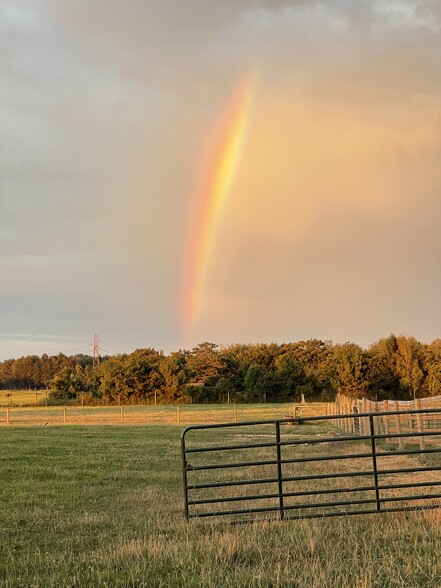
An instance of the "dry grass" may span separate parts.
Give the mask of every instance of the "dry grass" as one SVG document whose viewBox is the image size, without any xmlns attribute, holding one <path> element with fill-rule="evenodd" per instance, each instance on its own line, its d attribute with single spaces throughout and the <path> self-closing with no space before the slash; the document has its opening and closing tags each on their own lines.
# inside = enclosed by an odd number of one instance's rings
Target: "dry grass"
<svg viewBox="0 0 441 588">
<path fill-rule="evenodd" d="M 221 586 L 227 588 L 435 588 L 441 586 L 441 560 L 438 555 L 441 536 L 441 511 L 359 516 L 286 522 L 259 522 L 248 525 L 231 526 L 222 519 L 185 522 L 183 512 L 179 444 L 181 428 L 156 426 L 68 427 L 5 427 L 0 430 L 0 464 L 3 474 L 0 479 L 0 584 L 2 588 L 25 587 L 44 588 L 48 587 L 217 588 Z M 317 435 L 318 427 L 286 432 L 286 435 Z M 303 451 L 312 452 L 313 445 L 304 445 Z M 395 459 L 415 459 L 391 456 Z M 352 467 L 359 467 L 355 459 Z"/>
<path fill-rule="evenodd" d="M 284 481 L 283 492 L 289 495 L 284 497 L 285 517 L 292 517 L 376 510 L 375 478 L 373 472 L 370 440 L 346 440 L 324 420 L 313 425 L 307 425 L 297 428 L 300 433 L 291 433 L 292 427 L 283 427 L 282 443 L 295 443 L 282 446 L 282 460 L 298 460 L 283 464 L 283 478 L 319 475 L 319 479 Z M 271 483 L 235 485 L 214 488 L 192 489 L 189 493 L 190 500 L 212 500 L 220 498 L 229 499 L 224 502 L 191 505 L 189 513 L 197 515 L 215 511 L 226 512 L 254 508 L 269 508 L 274 512 L 262 513 L 261 517 L 276 516 L 279 505 L 277 477 L 277 464 L 236 468 L 197 470 L 188 472 L 188 485 L 273 479 Z M 420 472 L 378 473 L 379 486 L 390 486 L 433 482 L 433 485 L 401 488 L 385 488 L 380 491 L 381 506 L 383 510 L 401 507 L 418 507 L 428 503 L 422 496 L 441 494 L 441 470 Z M 255 443 L 274 442 L 274 427 L 237 427 L 228 429 L 190 431 L 188 438 L 188 448 L 226 446 Z M 276 460 L 276 451 L 274 447 L 256 447 L 247 449 L 224 450 L 188 454 L 188 462 L 195 467 L 219 463 L 226 464 Z M 401 455 L 385 450 L 389 446 L 385 443 L 377 449 L 385 455 L 376 457 L 378 472 L 440 465 L 439 454 L 430 454 L 423 457 L 412 455 Z M 259 515 L 240 514 L 234 518 L 249 520 Z M 248 500 L 244 497 L 272 495 L 271 497 Z M 350 459 L 338 459 L 347 455 Z"/>
<path fill-rule="evenodd" d="M 45 402 L 46 398 L 46 391 L 20 390 L 0 390 L 0 407 L 17 407 L 37 405 Z"/>
<path fill-rule="evenodd" d="M 132 424 L 191 424 L 212 423 L 282 418 L 292 416 L 294 412 L 294 404 L 263 404 L 255 405 L 251 404 L 231 405 L 160 405 L 156 406 L 148 405 L 136 405 L 121 407 L 116 406 L 52 407 L 40 407 L 12 408 L 7 412 L 6 408 L 0 409 L 0 425 L 6 425 L 9 418 L 9 425 L 17 426 L 58 425 L 64 424 L 77 425 Z M 302 414 L 309 416 L 317 414 L 324 414 L 326 405 L 322 403 L 311 403 L 303 407 Z"/>
</svg>

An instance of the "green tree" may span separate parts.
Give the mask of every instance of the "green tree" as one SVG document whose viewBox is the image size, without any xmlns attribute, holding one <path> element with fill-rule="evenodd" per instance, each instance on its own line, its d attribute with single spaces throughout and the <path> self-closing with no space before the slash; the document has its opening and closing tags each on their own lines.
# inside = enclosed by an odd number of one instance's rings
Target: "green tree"
<svg viewBox="0 0 441 588">
<path fill-rule="evenodd" d="M 77 366 L 73 368 L 66 366 L 50 381 L 51 391 L 49 397 L 51 401 L 71 401 L 77 399 L 79 394 L 83 389 L 83 376 L 81 368 Z"/>
<path fill-rule="evenodd" d="M 244 382 L 244 399 L 248 402 L 263 402 L 266 398 L 268 387 L 268 380 L 265 369 L 261 365 L 255 364 L 251 364 L 246 371 Z"/>
<path fill-rule="evenodd" d="M 184 352 L 181 351 L 172 353 L 168 356 L 161 358 L 159 365 L 159 370 L 161 377 L 161 383 L 160 392 L 161 398 L 167 402 L 173 403 L 185 399 L 187 395 L 188 374 L 186 356 Z"/>
<path fill-rule="evenodd" d="M 401 398 L 401 390 L 400 379 L 397 370 L 398 342 L 395 335 L 391 335 L 387 338 L 384 338 L 373 344 L 368 350 L 369 364 L 369 372 L 368 376 L 369 384 L 370 396 L 379 400 L 386 399 Z"/>
<path fill-rule="evenodd" d="M 209 387 L 214 386 L 221 375 L 222 369 L 222 364 L 220 360 L 220 353 L 217 345 L 209 342 L 204 342 L 192 349 L 187 358 L 187 365 L 190 381 L 193 383 L 201 383 Z"/>
<path fill-rule="evenodd" d="M 276 400 L 280 402 L 297 401 L 301 400 L 301 394 L 311 392 L 310 387 L 306 387 L 307 379 L 304 368 L 291 351 L 287 351 L 275 359 L 275 366 L 277 370 L 276 374 L 278 382 L 278 391 Z"/>
<path fill-rule="evenodd" d="M 162 357 L 162 353 L 150 348 L 148 349 L 138 349 L 126 357 L 126 365 L 127 384 L 130 391 L 129 402 L 152 402 L 154 397 L 155 390 L 160 388 L 162 381 L 159 367 Z"/>
<path fill-rule="evenodd" d="M 399 378 L 401 388 L 406 391 L 409 398 L 414 398 L 421 396 L 424 377 L 423 365 L 424 363 L 424 346 L 412 337 L 399 336 L 397 339 L 397 358 L 396 367 Z"/>
<path fill-rule="evenodd" d="M 368 375 L 369 366 L 367 352 L 357 345 L 350 343 L 346 343 L 341 345 L 336 345 L 333 349 L 333 353 L 331 363 L 333 371 L 332 381 L 335 388 L 338 392 L 352 397 L 359 398 L 367 395 L 369 386 Z"/>
<path fill-rule="evenodd" d="M 426 376 L 424 384 L 424 396 L 436 396 L 441 395 L 441 339 L 437 339 L 427 346 L 425 353 L 424 364 L 424 370 L 427 375 Z"/>
</svg>

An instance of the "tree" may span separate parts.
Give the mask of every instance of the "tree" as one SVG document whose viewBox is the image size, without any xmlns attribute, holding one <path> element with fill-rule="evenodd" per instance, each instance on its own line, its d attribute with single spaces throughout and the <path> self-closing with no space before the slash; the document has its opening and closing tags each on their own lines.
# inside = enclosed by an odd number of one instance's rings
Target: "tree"
<svg viewBox="0 0 441 588">
<path fill-rule="evenodd" d="M 53 401 L 70 401 L 76 399 L 83 388 L 82 370 L 78 365 L 74 368 L 66 366 L 54 377 L 50 383 L 51 387 L 51 390 L 49 398 Z"/>
<path fill-rule="evenodd" d="M 310 391 L 310 387 L 305 387 L 307 380 L 304 368 L 297 360 L 291 350 L 283 354 L 278 356 L 275 361 L 276 372 L 278 383 L 278 392 L 276 400 L 280 402 L 297 401 L 301 399 L 301 394 Z"/>
<path fill-rule="evenodd" d="M 222 368 L 218 346 L 212 343 L 204 342 L 193 348 L 187 358 L 187 364 L 190 380 L 194 383 L 201 383 L 205 386 L 214 386 L 220 376 Z"/>
<path fill-rule="evenodd" d="M 368 350 L 369 364 L 369 372 L 368 377 L 369 383 L 370 395 L 378 400 L 398 398 L 401 396 L 401 389 L 399 376 L 397 370 L 397 365 L 398 347 L 396 335 L 390 335 L 388 338 L 382 339 L 372 345 Z"/>
<path fill-rule="evenodd" d="M 399 378 L 401 388 L 406 391 L 409 398 L 415 398 L 421 395 L 421 391 L 424 378 L 423 364 L 424 352 L 424 346 L 412 337 L 399 336 L 397 339 L 397 358 L 396 367 Z"/>
<path fill-rule="evenodd" d="M 244 381 L 244 399 L 248 402 L 261 402 L 265 400 L 268 387 L 268 379 L 264 368 L 260 365 L 253 364 L 248 367 Z"/>
<path fill-rule="evenodd" d="M 126 367 L 127 386 L 129 390 L 129 401 L 134 403 L 153 401 L 155 390 L 161 387 L 161 376 L 159 368 L 160 362 L 163 357 L 161 353 L 151 348 L 146 349 L 138 349 L 126 357 Z"/>
<path fill-rule="evenodd" d="M 217 402 L 228 402 L 228 403 L 236 401 L 238 397 L 234 385 L 233 381 L 227 378 L 221 377 L 217 382 L 213 389 L 213 395 Z"/>
<path fill-rule="evenodd" d="M 96 395 L 107 403 L 116 403 L 122 400 L 125 401 L 130 395 L 130 391 L 127 386 L 126 369 L 126 355 L 112 356 L 106 363 L 100 363 L 95 370 L 94 378 Z"/>
<path fill-rule="evenodd" d="M 168 402 L 172 403 L 185 398 L 187 394 L 188 372 L 187 368 L 186 355 L 183 351 L 179 351 L 162 358 L 159 365 L 159 370 L 161 377 L 161 386 L 160 388 L 161 398 Z"/>
<path fill-rule="evenodd" d="M 97 367 L 97 387 L 99 395 L 106 401 L 112 403 L 123 403 L 134 404 L 152 401 L 156 389 L 160 388 L 161 376 L 159 369 L 162 354 L 152 349 L 138 349 L 128 355 L 113 356 Z"/>
<path fill-rule="evenodd" d="M 367 395 L 368 389 L 368 354 L 362 348 L 355 344 L 350 343 L 346 343 L 341 345 L 336 345 L 333 349 L 332 363 L 333 373 L 332 380 L 335 387 L 338 392 L 355 398 L 359 398 Z"/>
<path fill-rule="evenodd" d="M 427 375 L 424 384 L 424 391 L 426 396 L 436 396 L 441 395 L 441 339 L 437 339 L 427 346 L 424 361 L 424 370 Z"/>
</svg>

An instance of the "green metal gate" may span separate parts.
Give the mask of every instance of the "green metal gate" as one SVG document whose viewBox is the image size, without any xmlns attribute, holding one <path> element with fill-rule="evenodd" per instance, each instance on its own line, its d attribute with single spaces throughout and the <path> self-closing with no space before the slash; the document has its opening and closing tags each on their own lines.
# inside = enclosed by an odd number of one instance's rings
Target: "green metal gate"
<svg viewBox="0 0 441 588">
<path fill-rule="evenodd" d="M 181 435 L 185 515 L 187 519 L 207 517 L 227 516 L 233 521 L 247 521 L 259 518 L 299 519 L 439 508 L 441 503 L 441 409 L 418 410 L 307 417 L 247 422 L 188 426 Z M 417 418 L 428 425 L 418 430 L 407 430 L 403 427 L 392 428 L 394 414 L 411 423 Z M 342 432 L 342 426 L 346 419 L 352 419 L 354 433 Z M 383 418 L 389 419 L 388 431 L 384 432 Z"/>
</svg>

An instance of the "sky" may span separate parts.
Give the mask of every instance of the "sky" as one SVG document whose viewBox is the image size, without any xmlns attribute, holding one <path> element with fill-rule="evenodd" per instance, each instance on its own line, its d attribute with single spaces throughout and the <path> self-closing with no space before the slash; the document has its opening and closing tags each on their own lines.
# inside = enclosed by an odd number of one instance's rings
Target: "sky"
<svg viewBox="0 0 441 588">
<path fill-rule="evenodd" d="M 32 354 L 67 352 L 91 353 L 94 333 L 99 335 L 103 353 L 127 352 L 147 346 L 169 352 L 208 341 L 220 344 L 297 341 L 313 338 L 368 345 L 391 333 L 411 335 L 427 343 L 441 336 L 441 197 L 441 2 L 435 0 L 171 0 L 0 0 L 0 359 Z"/>
</svg>

